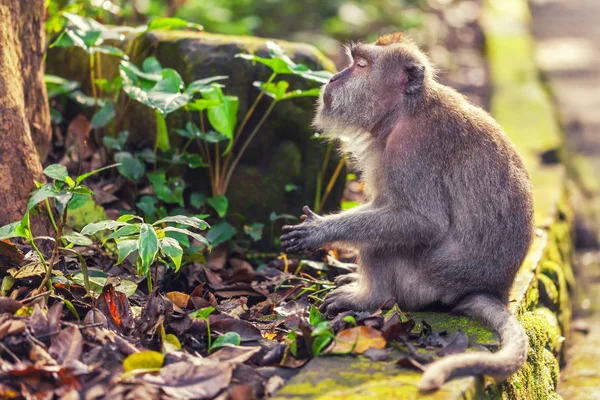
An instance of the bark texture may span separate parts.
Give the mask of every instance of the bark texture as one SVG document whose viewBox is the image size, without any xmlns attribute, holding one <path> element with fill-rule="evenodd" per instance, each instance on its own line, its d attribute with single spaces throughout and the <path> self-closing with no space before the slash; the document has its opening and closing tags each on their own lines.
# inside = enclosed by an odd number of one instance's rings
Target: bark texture
<svg viewBox="0 0 600 400">
<path fill-rule="evenodd" d="M 43 79 L 44 30 L 45 0 L 0 0 L 0 226 L 20 219 L 25 208 L 29 192 L 34 188 L 34 180 L 44 181 L 41 162 L 46 156 L 49 150 L 51 135 L 50 118 L 46 91 Z"/>
</svg>

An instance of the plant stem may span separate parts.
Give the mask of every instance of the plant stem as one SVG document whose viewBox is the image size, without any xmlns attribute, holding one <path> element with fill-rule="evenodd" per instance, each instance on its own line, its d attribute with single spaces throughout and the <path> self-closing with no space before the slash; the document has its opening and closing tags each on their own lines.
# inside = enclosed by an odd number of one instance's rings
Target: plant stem
<svg viewBox="0 0 600 400">
<path fill-rule="evenodd" d="M 232 144 L 230 153 L 227 156 L 224 162 L 222 170 L 222 175 L 224 175 L 219 178 L 222 182 L 225 178 L 225 174 L 230 164 L 233 154 L 233 150 L 242 133 L 250 118 L 253 114 L 257 106 L 263 97 L 265 92 L 263 88 L 258 95 L 254 102 L 246 114 L 235 135 L 233 139 L 233 144 Z M 269 84 L 274 80 L 277 75 L 274 71 L 265 84 L 266 87 Z"/>
<path fill-rule="evenodd" d="M 41 292 L 44 287 L 48 284 L 52 275 L 53 267 L 55 261 L 58 255 L 59 245 L 63 230 L 66 224 L 68 201 L 63 212 L 62 218 L 59 222 L 57 231 L 56 232 L 55 243 L 49 263 L 46 266 L 46 274 L 44 278 L 38 288 L 38 289 L 33 292 L 31 292 L 36 294 Z"/>
<path fill-rule="evenodd" d="M 216 188 L 215 184 L 217 177 L 216 173 L 214 172 L 215 166 L 212 161 L 208 144 L 206 137 L 206 131 L 204 123 L 204 119 L 203 112 L 201 111 L 199 112 L 200 122 L 200 128 L 203 135 L 202 143 L 198 138 L 197 140 L 197 144 L 199 148 L 204 148 L 204 152 L 206 155 L 205 161 L 206 160 L 209 167 L 209 172 L 211 188 L 212 193 L 215 194 Z"/>
<path fill-rule="evenodd" d="M 45 202 L 50 220 L 55 231 L 56 233 L 58 230 L 58 228 L 52 212 L 48 199 L 45 199 Z"/>
<path fill-rule="evenodd" d="M 97 94 L 95 84 L 95 58 L 93 53 L 91 54 L 90 55 L 90 83 L 93 97 L 94 101 L 94 111 L 96 111 L 97 105 Z"/>
<path fill-rule="evenodd" d="M 153 289 L 152 280 L 150 270 L 150 268 L 147 273 L 147 284 L 148 292 L 149 296 L 151 294 Z"/>
<path fill-rule="evenodd" d="M 247 148 L 254 137 L 258 132 L 277 103 L 276 101 L 273 101 L 265 112 L 261 119 L 256 126 L 252 132 L 248 137 L 241 148 L 236 157 L 231 164 L 227 172 L 225 179 L 221 188 L 221 192 L 224 194 L 226 193 L 234 170 L 244 153 Z"/>
<path fill-rule="evenodd" d="M 347 156 L 345 153 L 344 155 L 338 164 L 333 174 L 330 179 L 327 187 L 320 204 L 318 209 L 322 210 L 329 195 L 341 171 L 347 160 Z"/>
<path fill-rule="evenodd" d="M 208 338 L 208 351 L 209 355 L 211 353 L 212 341 L 211 335 L 210 324 L 208 317 L 205 320 L 206 322 Z"/>
</svg>

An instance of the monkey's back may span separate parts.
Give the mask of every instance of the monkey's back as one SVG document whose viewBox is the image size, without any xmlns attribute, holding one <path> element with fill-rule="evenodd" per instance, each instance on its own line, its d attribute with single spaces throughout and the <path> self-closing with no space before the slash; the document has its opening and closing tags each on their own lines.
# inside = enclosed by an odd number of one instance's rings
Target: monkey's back
<svg viewBox="0 0 600 400">
<path fill-rule="evenodd" d="M 447 204 L 450 221 L 448 232 L 438 245 L 426 252 L 421 260 L 424 268 L 430 269 L 430 276 L 439 284 L 456 293 L 486 292 L 507 302 L 509 291 L 515 276 L 527 252 L 533 236 L 533 205 L 529 178 L 521 157 L 500 126 L 483 110 L 470 104 L 464 97 L 451 89 L 440 85 L 438 89 L 438 99 L 430 110 L 436 118 L 425 119 L 431 140 L 437 141 L 437 145 L 428 147 L 436 150 L 428 156 L 437 158 L 435 170 L 431 172 L 439 179 L 447 195 Z"/>
</svg>

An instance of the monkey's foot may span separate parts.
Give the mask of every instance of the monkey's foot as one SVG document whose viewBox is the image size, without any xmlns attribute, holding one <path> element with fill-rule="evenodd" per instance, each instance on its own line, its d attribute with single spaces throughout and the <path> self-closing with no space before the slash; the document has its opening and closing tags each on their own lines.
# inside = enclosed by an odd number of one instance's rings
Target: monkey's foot
<svg viewBox="0 0 600 400">
<path fill-rule="evenodd" d="M 363 300 L 361 302 L 362 297 L 360 294 L 358 286 L 355 282 L 338 288 L 329 293 L 324 300 L 323 304 L 320 307 L 320 311 L 324 313 L 325 316 L 333 315 L 343 311 L 353 310 L 351 311 L 363 310 L 367 307 Z"/>
<path fill-rule="evenodd" d="M 340 286 L 347 285 L 353 283 L 358 282 L 360 275 L 357 273 L 350 273 L 348 274 L 342 275 L 335 278 L 334 282 L 336 286 Z"/>
</svg>

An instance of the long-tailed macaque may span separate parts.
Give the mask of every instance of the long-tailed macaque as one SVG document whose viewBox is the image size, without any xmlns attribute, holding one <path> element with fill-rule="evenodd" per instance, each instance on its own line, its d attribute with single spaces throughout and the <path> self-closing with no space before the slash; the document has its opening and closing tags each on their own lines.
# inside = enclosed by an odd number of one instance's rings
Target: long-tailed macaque
<svg viewBox="0 0 600 400">
<path fill-rule="evenodd" d="M 314 124 L 315 128 L 338 140 L 343 150 L 351 155 L 362 172 L 368 203 L 351 210 L 320 217 L 305 206 L 301 225 L 284 226 L 280 244 L 289 252 L 305 252 L 332 243 L 350 245 L 359 249 L 358 273 L 345 276 L 340 280 L 343 284 L 328 295 L 321 308 L 327 314 L 348 310 L 375 310 L 393 297 L 402 309 L 419 310 L 436 304 L 472 316 L 498 331 L 502 348 L 493 354 L 480 352 L 448 356 L 431 364 L 424 373 L 419 388 L 424 391 L 436 389 L 451 377 L 484 374 L 503 380 L 517 371 L 526 359 L 528 342 L 525 332 L 506 306 L 513 280 L 528 250 L 533 234 L 533 206 L 528 174 L 519 155 L 499 125 L 483 110 L 469 103 L 464 96 L 436 81 L 434 71 L 428 59 L 414 43 L 397 33 L 380 37 L 374 44 L 354 44 L 349 47 L 350 66 L 331 78 L 322 91 Z"/>
</svg>

